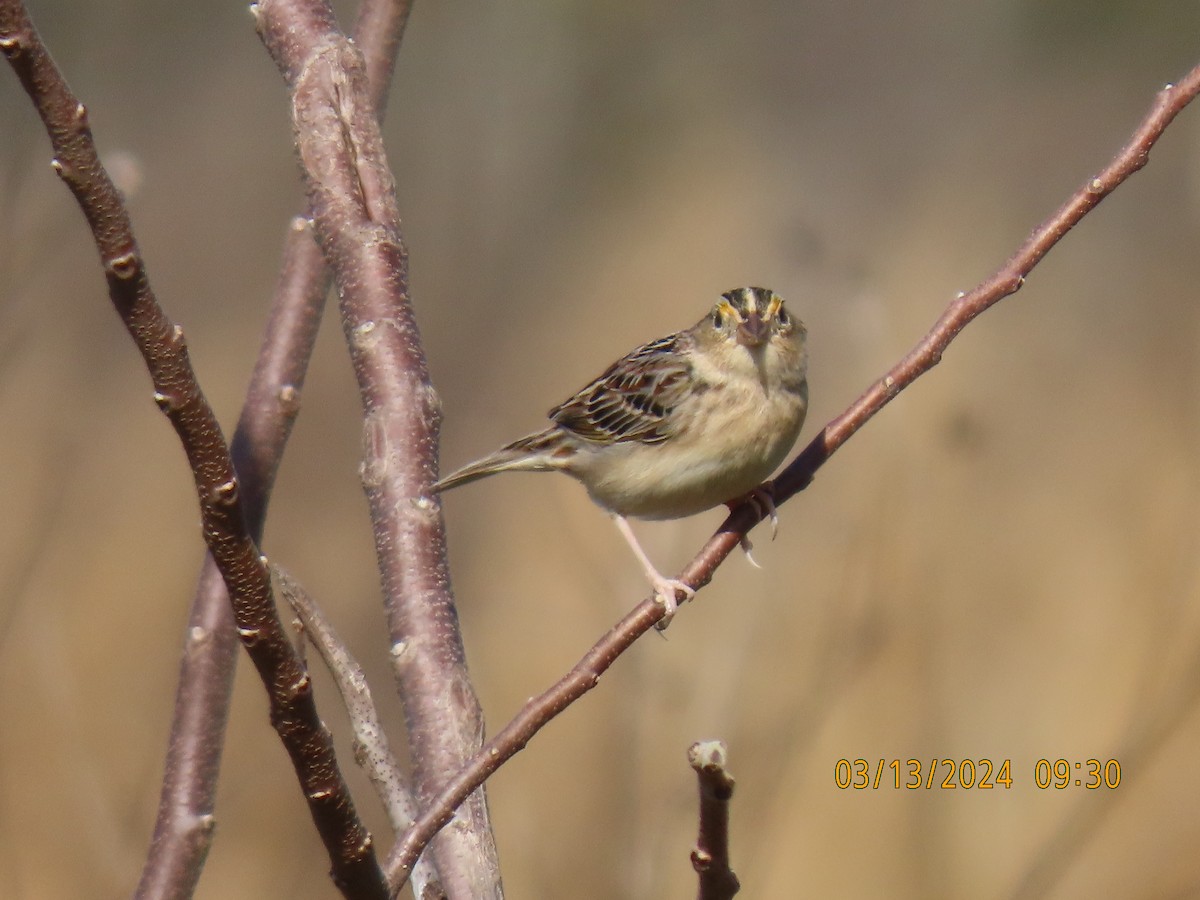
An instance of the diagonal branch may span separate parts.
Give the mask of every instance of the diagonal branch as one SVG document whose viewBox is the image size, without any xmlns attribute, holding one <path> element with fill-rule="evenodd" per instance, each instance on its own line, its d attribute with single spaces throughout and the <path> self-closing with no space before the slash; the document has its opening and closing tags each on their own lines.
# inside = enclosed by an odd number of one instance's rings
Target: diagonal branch
<svg viewBox="0 0 1200 900">
<path fill-rule="evenodd" d="M 194 894 L 213 835 L 213 811 L 236 660 L 236 636 L 224 583 L 210 555 L 201 570 L 188 624 L 154 833 L 137 891 L 137 900 L 182 900 Z M 299 399 L 331 279 L 307 219 L 296 218 L 288 231 L 270 318 L 231 447 L 235 468 L 242 483 L 247 523 L 256 542 L 260 541 L 272 484 L 299 407 Z M 355 32 L 366 59 L 374 104 L 382 120 L 387 90 L 412 0 L 362 0 Z"/>
<path fill-rule="evenodd" d="M 305 636 L 314 646 L 334 681 L 350 720 L 354 734 L 354 757 L 374 786 L 394 832 L 398 834 L 410 827 L 418 812 L 408 780 L 392 750 L 362 669 L 316 602 L 301 585 L 279 566 L 273 566 L 281 594 L 296 615 Z M 414 866 L 412 884 L 414 897 L 443 896 L 438 875 L 429 861 L 427 852 Z"/>
<path fill-rule="evenodd" d="M 429 376 L 408 291 L 407 262 L 394 190 L 378 126 L 366 97 L 363 61 L 356 48 L 341 34 L 326 0 L 265 0 L 254 7 L 260 35 L 291 90 L 295 135 L 318 238 L 337 282 L 344 328 L 364 408 L 362 481 L 369 501 L 392 645 L 392 658 L 405 714 L 420 808 L 480 747 L 484 719 L 469 678 L 450 583 L 440 505 L 427 494 L 436 472 L 441 407 Z M 432 844 L 433 857 L 448 896 L 479 898 L 501 895 L 499 868 L 482 790 L 458 812 L 457 822 Z"/>
<path fill-rule="evenodd" d="M 960 295 L 949 305 L 927 335 L 909 353 L 846 410 L 827 425 L 775 480 L 773 496 L 777 506 L 808 486 L 817 471 L 837 449 L 902 390 L 938 363 L 950 342 L 975 317 L 1022 286 L 1027 275 L 1056 243 L 1105 197 L 1146 164 L 1151 149 L 1176 116 L 1200 93 L 1200 68 L 1195 67 L 1176 85 L 1166 85 L 1128 142 L 1108 165 L 1080 188 L 1049 218 L 1038 226 L 1001 269 L 971 291 Z M 664 607 L 650 597 L 639 604 L 596 643 L 572 669 L 554 685 L 531 701 L 458 772 L 417 822 L 392 848 L 385 867 L 391 885 L 402 882 L 426 842 L 449 820 L 457 806 L 507 760 L 520 751 L 541 728 L 598 683 L 599 678 L 631 644 L 662 618 Z M 681 573 L 681 580 L 698 589 L 704 586 L 746 533 L 763 518 L 764 511 L 748 503 L 736 508 Z"/>
<path fill-rule="evenodd" d="M 331 736 L 318 717 L 308 675 L 297 657 L 276 612 L 267 570 L 245 523 L 240 487 L 222 431 L 195 378 L 181 328 L 170 321 L 154 297 L 126 209 L 97 155 L 84 106 L 72 93 L 45 48 L 20 0 L 0 0 L 0 47 L 41 116 L 55 153 L 53 166 L 74 195 L 92 231 L 106 275 L 111 301 L 144 358 L 155 389 L 155 400 L 174 426 L 195 479 L 205 541 L 230 594 L 237 631 L 268 691 L 271 720 L 291 758 L 317 828 L 331 856 L 334 879 L 347 897 L 381 897 L 385 889 L 370 837 L 359 820 L 336 762 Z"/>
<path fill-rule="evenodd" d="M 135 897 L 139 900 L 191 897 L 200 876 L 213 835 L 215 798 L 236 661 L 236 637 L 226 586 L 210 553 L 203 564 L 189 619 L 154 835 Z M 271 487 L 299 406 L 299 397 L 328 286 L 318 252 L 315 272 L 307 248 L 315 246 L 304 220 L 295 220 L 288 236 L 282 271 L 272 314 L 232 444 L 231 453 L 241 482 L 248 527 L 255 542 L 260 541 Z"/>
</svg>

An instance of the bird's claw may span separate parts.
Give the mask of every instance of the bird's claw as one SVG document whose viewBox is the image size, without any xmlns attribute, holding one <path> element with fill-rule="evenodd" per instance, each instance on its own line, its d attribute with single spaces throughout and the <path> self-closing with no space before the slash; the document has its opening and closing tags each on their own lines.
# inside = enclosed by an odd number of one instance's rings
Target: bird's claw
<svg viewBox="0 0 1200 900">
<path fill-rule="evenodd" d="M 748 561 L 756 568 L 761 569 L 762 567 L 754 558 L 752 554 L 753 544 L 747 535 L 741 535 L 739 538 L 739 544 Z"/>
<path fill-rule="evenodd" d="M 753 505 L 761 518 L 766 518 L 770 520 L 772 541 L 776 539 L 778 531 L 779 520 L 773 498 L 773 482 L 767 482 L 750 492 L 746 497 L 746 501 Z"/>
</svg>

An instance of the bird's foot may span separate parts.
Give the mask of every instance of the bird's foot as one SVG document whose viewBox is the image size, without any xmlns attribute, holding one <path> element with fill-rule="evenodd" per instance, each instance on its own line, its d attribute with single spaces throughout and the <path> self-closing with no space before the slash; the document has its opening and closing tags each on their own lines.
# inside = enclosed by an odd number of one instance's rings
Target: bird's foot
<svg viewBox="0 0 1200 900">
<path fill-rule="evenodd" d="M 654 589 L 657 602 L 662 604 L 664 608 L 664 614 L 654 626 L 660 631 L 664 631 L 674 617 L 679 605 L 678 594 L 683 593 L 683 602 L 693 600 L 697 591 L 689 585 L 679 580 L 667 578 L 656 572 L 646 572 Z"/>
<path fill-rule="evenodd" d="M 728 501 L 727 506 L 732 510 L 742 503 L 748 503 L 754 507 L 760 518 L 768 518 L 771 524 L 771 535 L 773 540 L 777 537 L 778 529 L 778 517 L 773 498 L 773 482 L 767 482 L 745 495 L 734 500 Z M 757 568 L 762 568 L 752 556 L 753 545 L 747 535 L 740 535 L 739 540 L 739 545 L 751 564 Z"/>
</svg>

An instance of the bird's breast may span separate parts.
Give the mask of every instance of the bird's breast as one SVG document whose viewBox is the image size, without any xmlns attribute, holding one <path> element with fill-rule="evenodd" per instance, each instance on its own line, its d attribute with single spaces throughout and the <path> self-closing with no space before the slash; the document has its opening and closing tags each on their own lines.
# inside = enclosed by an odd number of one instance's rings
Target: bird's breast
<svg viewBox="0 0 1200 900">
<path fill-rule="evenodd" d="M 689 516 L 745 494 L 769 477 L 794 444 L 803 423 L 807 391 L 778 388 L 768 391 L 761 383 L 742 380 L 737 383 L 702 383 L 673 411 L 674 425 L 670 439 L 651 445 L 633 442 L 611 445 L 596 452 L 582 452 L 571 468 L 597 503 L 621 515 L 650 519 L 665 519 Z"/>
</svg>

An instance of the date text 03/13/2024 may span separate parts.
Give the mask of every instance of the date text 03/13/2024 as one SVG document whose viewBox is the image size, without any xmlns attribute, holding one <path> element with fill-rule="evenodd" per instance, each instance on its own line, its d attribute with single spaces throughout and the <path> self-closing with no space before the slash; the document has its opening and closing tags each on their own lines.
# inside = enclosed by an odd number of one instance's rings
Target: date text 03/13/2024
<svg viewBox="0 0 1200 900">
<path fill-rule="evenodd" d="M 881 758 L 876 760 L 841 758 L 834 765 L 834 783 L 837 788 L 847 790 L 905 789 L 909 790 L 1010 789 L 1021 781 L 1019 774 L 1014 777 L 1012 760 L 934 758 L 926 760 L 911 758 L 906 760 Z M 1073 760 L 1062 758 L 1051 760 L 1043 758 L 1032 764 L 1032 783 L 1038 790 L 1079 788 L 1089 790 L 1116 789 L 1121 783 L 1121 766 L 1117 759 L 1100 759 Z"/>
</svg>

